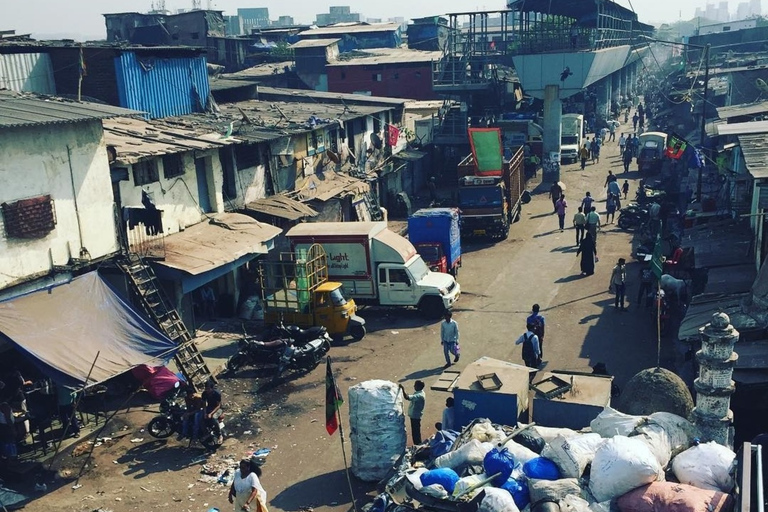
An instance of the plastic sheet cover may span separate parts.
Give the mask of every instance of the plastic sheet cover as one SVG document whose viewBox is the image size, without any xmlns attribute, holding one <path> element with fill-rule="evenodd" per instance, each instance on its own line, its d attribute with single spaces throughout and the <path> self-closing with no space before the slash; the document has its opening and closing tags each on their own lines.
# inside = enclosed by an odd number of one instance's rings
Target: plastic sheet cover
<svg viewBox="0 0 768 512">
<path fill-rule="evenodd" d="M 64 385 L 80 386 L 84 384 L 92 364 L 96 361 L 87 383 L 89 386 L 106 380 L 141 364 L 160 367 L 173 356 L 177 348 L 172 341 L 142 317 L 128 304 L 94 271 L 74 279 L 69 283 L 21 296 L 0 303 L 0 335 L 29 357 L 47 376 Z"/>
</svg>

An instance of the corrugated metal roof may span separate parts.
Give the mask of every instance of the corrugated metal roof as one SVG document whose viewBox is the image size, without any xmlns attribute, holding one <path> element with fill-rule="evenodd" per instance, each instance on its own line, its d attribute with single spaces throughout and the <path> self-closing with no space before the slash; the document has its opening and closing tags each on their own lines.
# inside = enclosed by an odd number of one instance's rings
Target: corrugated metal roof
<svg viewBox="0 0 768 512">
<path fill-rule="evenodd" d="M 768 101 L 761 101 L 759 102 L 749 103 L 717 108 L 717 112 L 720 119 L 727 119 L 733 117 L 737 117 L 749 115 L 754 115 L 764 113 L 768 113 Z"/>
<path fill-rule="evenodd" d="M 160 121 L 147 121 L 140 119 L 122 117 L 103 121 L 104 135 L 106 144 L 114 147 L 117 155 L 116 164 L 132 164 L 144 158 L 188 151 L 214 149 L 222 146 L 239 142 L 232 138 L 225 137 L 220 134 L 202 130 L 195 130 L 177 126 L 173 127 Z"/>
<path fill-rule="evenodd" d="M 375 96 L 369 96 L 357 94 L 317 91 L 260 86 L 258 90 L 260 99 L 269 99 L 277 96 L 294 97 L 302 100 L 319 101 L 324 103 L 328 100 L 333 100 L 340 104 L 344 103 L 358 105 L 379 105 L 404 106 L 408 100 L 400 98 L 396 98 Z"/>
<path fill-rule="evenodd" d="M 768 178 L 768 142 L 765 135 L 756 134 L 750 135 L 739 135 L 738 138 L 743 156 L 749 173 L 756 179 Z"/>
<path fill-rule="evenodd" d="M 142 115 L 142 112 L 107 105 L 84 102 L 79 102 L 52 97 L 44 98 L 28 94 L 23 95 L 8 91 L 0 91 L 0 128 L 8 128 L 24 126 L 70 123 L 98 119 L 104 119 L 113 117 Z"/>
<path fill-rule="evenodd" d="M 283 73 L 286 68 L 291 69 L 293 66 L 293 61 L 283 61 L 279 62 L 262 64 L 239 71 L 220 75 L 222 79 L 248 79 L 256 77 L 272 76 L 276 74 Z"/>
<path fill-rule="evenodd" d="M 418 63 L 426 63 L 440 60 L 443 52 L 437 51 L 423 51 L 399 48 L 394 49 L 384 48 L 378 49 L 367 49 L 354 52 L 357 56 L 345 58 L 343 53 L 338 60 L 327 64 L 327 66 L 345 66 L 368 65 L 391 64 Z"/>
<path fill-rule="evenodd" d="M 336 38 L 324 38 L 322 39 L 312 39 L 302 40 L 295 43 L 290 46 L 293 49 L 307 48 L 314 47 L 326 47 L 331 45 L 340 41 L 342 39 Z"/>
<path fill-rule="evenodd" d="M 725 124 L 717 125 L 718 135 L 739 135 L 763 133 L 768 133 L 768 121 L 753 121 L 749 122 Z"/>
<path fill-rule="evenodd" d="M 318 212 L 301 202 L 291 198 L 283 194 L 278 194 L 254 201 L 245 205 L 246 210 L 250 210 L 255 212 L 289 220 L 297 220 L 308 217 L 314 217 L 318 215 Z"/>
<path fill-rule="evenodd" d="M 139 57 L 133 51 L 121 53 L 115 61 L 119 98 L 122 105 L 149 113 L 149 118 L 155 118 L 182 115 L 202 111 L 207 103 L 210 91 L 208 79 L 206 60 L 203 55 L 190 58 L 175 58 L 171 59 L 150 57 L 146 59 Z"/>
<path fill-rule="evenodd" d="M 400 25 L 396 23 L 378 23 L 376 24 L 335 25 L 308 30 L 300 33 L 299 37 L 303 39 L 309 37 L 314 37 L 326 35 L 342 35 L 355 33 L 355 34 L 375 32 L 391 32 L 399 30 Z"/>
<path fill-rule="evenodd" d="M 50 56 L 46 53 L 16 53 L 14 54 L 0 54 L 0 88 L 4 88 L 18 92 L 31 92 L 50 95 L 56 95 L 55 84 Z"/>
</svg>

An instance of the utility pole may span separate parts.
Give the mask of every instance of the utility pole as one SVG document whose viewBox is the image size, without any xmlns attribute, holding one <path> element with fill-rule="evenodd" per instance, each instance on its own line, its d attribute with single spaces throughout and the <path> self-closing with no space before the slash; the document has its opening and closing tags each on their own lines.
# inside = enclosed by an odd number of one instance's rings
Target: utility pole
<svg viewBox="0 0 768 512">
<path fill-rule="evenodd" d="M 700 128 L 700 140 L 701 150 L 704 151 L 704 142 L 706 135 L 706 116 L 707 104 L 708 88 L 710 57 L 710 46 L 709 42 L 704 48 L 704 60 L 705 65 L 704 84 L 702 103 L 701 121 Z M 697 181 L 697 191 L 696 196 L 698 201 L 701 202 L 702 194 L 702 177 L 703 171 L 701 167 L 699 167 Z"/>
</svg>

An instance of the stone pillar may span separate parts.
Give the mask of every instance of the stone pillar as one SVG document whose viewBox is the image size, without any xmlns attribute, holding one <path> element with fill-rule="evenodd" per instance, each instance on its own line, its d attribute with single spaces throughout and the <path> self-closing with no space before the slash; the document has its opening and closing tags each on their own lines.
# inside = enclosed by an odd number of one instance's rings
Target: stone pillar
<svg viewBox="0 0 768 512">
<path fill-rule="evenodd" d="M 556 182 L 560 180 L 559 159 L 561 139 L 561 131 L 562 103 L 559 97 L 559 85 L 546 85 L 544 93 L 543 118 L 543 173 L 542 180 L 545 182 Z M 556 160 L 551 158 L 552 155 L 557 155 Z"/>
<path fill-rule="evenodd" d="M 598 118 L 607 119 L 610 108 L 611 88 L 611 77 L 606 77 L 599 82 L 596 86 L 596 92 L 597 96 L 596 103 L 596 113 Z"/>
<path fill-rule="evenodd" d="M 733 414 L 730 408 L 730 397 L 736 389 L 731 379 L 734 365 L 739 355 L 733 351 L 734 344 L 738 341 L 739 333 L 731 326 L 729 317 L 723 313 L 715 313 L 710 323 L 700 329 L 702 348 L 695 354 L 700 367 L 698 377 L 694 382 L 696 393 L 696 407 L 692 410 L 693 421 L 700 431 L 704 442 L 713 441 L 731 448 L 733 443 Z"/>
</svg>

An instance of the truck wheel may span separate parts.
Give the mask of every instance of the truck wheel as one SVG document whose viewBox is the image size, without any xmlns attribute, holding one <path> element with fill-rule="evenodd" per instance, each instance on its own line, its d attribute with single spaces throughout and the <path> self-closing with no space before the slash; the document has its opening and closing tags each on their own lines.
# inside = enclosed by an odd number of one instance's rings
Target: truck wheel
<svg viewBox="0 0 768 512">
<path fill-rule="evenodd" d="M 459 266 L 457 265 L 450 269 L 449 272 L 457 281 L 458 278 L 459 270 Z"/>
<path fill-rule="evenodd" d="M 350 334 L 352 338 L 356 341 L 362 340 L 365 336 L 367 331 L 365 325 L 355 325 L 350 328 Z"/>
<path fill-rule="evenodd" d="M 441 318 L 445 311 L 445 309 L 441 297 L 425 297 L 419 305 L 419 309 L 422 314 L 427 317 L 433 319 Z"/>
</svg>

